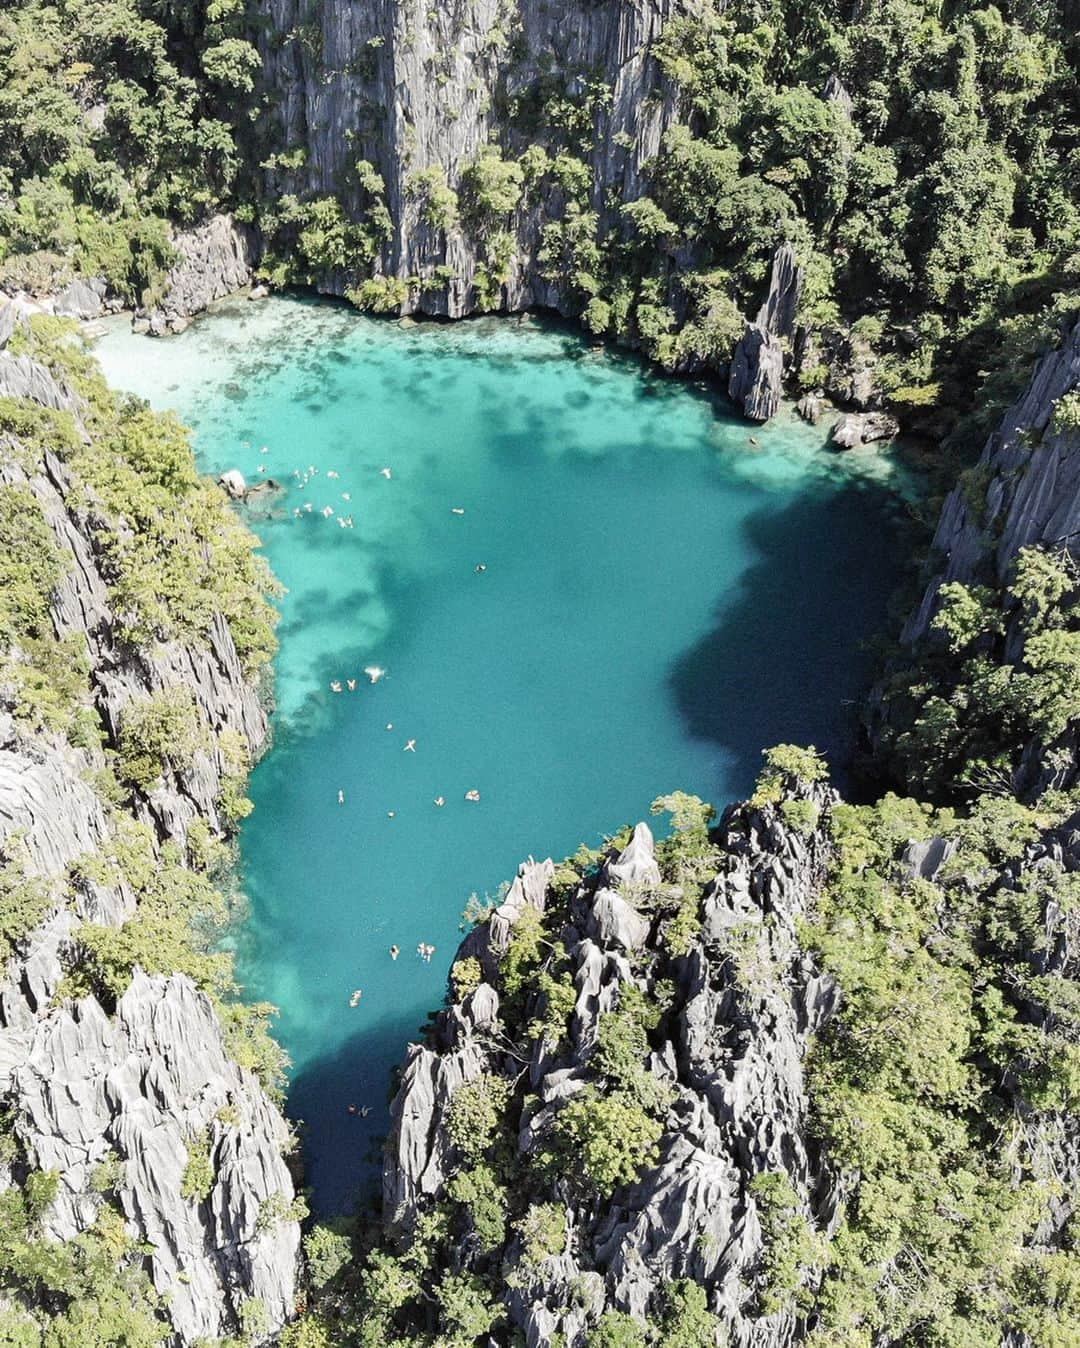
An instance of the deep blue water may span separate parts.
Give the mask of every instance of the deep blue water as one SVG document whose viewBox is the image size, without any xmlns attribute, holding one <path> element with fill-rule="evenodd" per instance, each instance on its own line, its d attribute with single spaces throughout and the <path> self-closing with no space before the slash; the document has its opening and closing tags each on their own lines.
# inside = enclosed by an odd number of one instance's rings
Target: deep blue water
<svg viewBox="0 0 1080 1348">
<path fill-rule="evenodd" d="M 253 910 L 238 953 L 248 991 L 281 1007 L 279 1034 L 294 1062 L 289 1111 L 303 1121 L 315 1201 L 324 1211 L 346 1206 L 370 1175 L 368 1152 L 385 1127 L 390 1070 L 443 991 L 467 896 L 494 891 L 526 854 L 561 856 L 647 814 L 651 799 L 679 787 L 722 805 L 750 789 L 765 745 L 812 741 L 840 763 L 852 739 L 852 703 L 868 670 L 860 640 L 883 624 L 886 598 L 898 572 L 888 463 L 869 452 L 840 457 L 824 448 L 822 434 L 785 417 L 761 431 L 736 421 L 705 390 L 652 375 L 633 359 L 593 348 L 560 326 L 507 320 L 402 327 L 319 302 L 283 299 L 227 306 L 180 337 L 150 342 L 116 326 L 97 348 L 110 381 L 184 415 L 206 471 L 237 468 L 254 481 L 262 468 L 289 486 L 280 511 L 254 525 L 284 586 L 273 747 L 251 778 L 256 810 L 241 832 L 243 882 Z M 416 956 L 418 941 L 437 947 L 430 964 Z M 363 667 L 387 670 L 373 686 Z"/>
</svg>

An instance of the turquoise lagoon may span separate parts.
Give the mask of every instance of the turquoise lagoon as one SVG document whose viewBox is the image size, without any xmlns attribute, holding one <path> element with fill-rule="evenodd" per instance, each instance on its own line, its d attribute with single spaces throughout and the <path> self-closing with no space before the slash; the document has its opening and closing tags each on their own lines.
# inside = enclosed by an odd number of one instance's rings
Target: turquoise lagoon
<svg viewBox="0 0 1080 1348">
<path fill-rule="evenodd" d="M 886 462 L 870 453 L 841 457 L 825 449 L 822 434 L 784 417 L 762 431 L 735 420 L 706 389 L 666 379 L 553 323 L 492 319 L 447 326 L 374 320 L 332 303 L 278 298 L 224 306 L 179 337 L 151 341 L 114 326 L 96 348 L 110 382 L 184 416 L 206 472 L 237 468 L 251 481 L 272 475 L 287 486 L 275 509 L 252 523 L 283 586 L 273 745 L 250 782 L 256 809 L 241 833 L 242 880 L 252 906 L 238 956 L 248 993 L 281 1007 L 278 1032 L 294 1063 L 288 1109 L 302 1124 L 316 1207 L 341 1210 L 373 1179 L 374 1146 L 386 1127 L 391 1069 L 442 996 L 468 895 L 492 893 L 526 855 L 559 857 L 645 815 L 653 797 L 681 787 L 722 805 L 751 787 L 764 745 L 813 741 L 840 764 L 853 736 L 853 702 L 869 670 L 860 641 L 881 625 L 896 572 L 896 498 Z M 429 963 L 415 953 L 419 942 L 436 946 Z M 374 665 L 387 673 L 374 685 L 362 670 Z"/>
</svg>

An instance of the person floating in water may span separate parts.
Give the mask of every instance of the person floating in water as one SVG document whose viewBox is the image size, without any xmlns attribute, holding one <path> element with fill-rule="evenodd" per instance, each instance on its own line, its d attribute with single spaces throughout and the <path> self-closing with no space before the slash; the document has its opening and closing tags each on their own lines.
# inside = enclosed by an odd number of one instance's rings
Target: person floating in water
<svg viewBox="0 0 1080 1348">
<path fill-rule="evenodd" d="M 410 739 L 406 744 L 403 751 L 416 752 L 416 739 Z"/>
<path fill-rule="evenodd" d="M 342 685 L 340 681 L 332 681 L 330 685 L 331 692 L 340 693 L 342 690 Z"/>
<path fill-rule="evenodd" d="M 354 1008 L 357 1006 L 362 997 L 362 989 L 355 989 L 350 999 L 349 1005 Z"/>
<path fill-rule="evenodd" d="M 342 805 L 345 803 L 345 794 L 343 790 L 339 788 L 337 795 L 338 803 Z"/>
<path fill-rule="evenodd" d="M 369 666 L 364 668 L 363 672 L 368 676 L 371 684 L 374 685 L 385 675 L 385 670 L 377 666 Z"/>
<path fill-rule="evenodd" d="M 387 812 L 388 818 L 393 819 L 396 815 L 396 811 L 391 810 Z"/>
<path fill-rule="evenodd" d="M 472 802 L 479 802 L 481 798 L 478 790 L 474 789 L 470 789 L 465 794 L 465 800 Z"/>
<path fill-rule="evenodd" d="M 400 949 L 396 944 L 392 944 L 389 950 L 390 955 L 392 960 L 396 961 L 398 958 L 400 953 Z"/>
<path fill-rule="evenodd" d="M 392 471 L 390 467 L 385 467 L 380 470 L 381 474 L 389 481 L 392 477 Z"/>
<path fill-rule="evenodd" d="M 360 1109 L 359 1114 L 360 1118 L 365 1118 L 369 1115 L 370 1111 L 370 1107 L 365 1105 Z"/>
<path fill-rule="evenodd" d="M 482 563 L 478 563 L 474 569 L 475 573 L 481 574 L 486 572 L 487 568 L 486 564 Z"/>
<path fill-rule="evenodd" d="M 349 691 L 354 691 L 357 686 L 357 682 L 356 678 L 346 679 L 346 684 Z"/>
<path fill-rule="evenodd" d="M 442 808 L 445 804 L 445 797 L 440 795 L 435 798 L 434 802 L 436 806 Z"/>
</svg>

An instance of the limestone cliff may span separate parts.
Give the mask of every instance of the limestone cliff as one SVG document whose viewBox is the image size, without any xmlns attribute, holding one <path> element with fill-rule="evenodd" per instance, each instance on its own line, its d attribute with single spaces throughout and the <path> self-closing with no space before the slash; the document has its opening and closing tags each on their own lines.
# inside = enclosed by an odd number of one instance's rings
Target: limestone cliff
<svg viewBox="0 0 1080 1348">
<path fill-rule="evenodd" d="M 658 151 L 662 133 L 675 117 L 675 102 L 647 48 L 677 6 L 669 0 L 638 0 L 582 6 L 570 1 L 517 7 L 502 0 L 484 0 L 437 8 L 382 0 L 360 8 L 341 3 L 310 5 L 307 0 L 271 0 L 262 53 L 284 145 L 304 152 L 304 167 L 271 174 L 271 190 L 308 190 L 342 195 L 358 214 L 364 203 L 363 190 L 349 174 L 358 158 L 371 162 L 383 178 L 393 229 L 379 260 L 381 270 L 392 277 L 429 277 L 438 265 L 450 266 L 454 277 L 444 291 L 415 287 L 402 309 L 460 317 L 476 309 L 474 282 L 483 246 L 471 232 L 455 227 L 444 233 L 421 220 L 422 201 L 410 185 L 418 173 L 433 168 L 457 190 L 463 170 L 497 134 L 505 138 L 509 153 L 523 151 L 528 142 L 507 117 L 507 103 L 541 79 L 581 94 L 589 83 L 611 89 L 592 114 L 589 197 L 592 208 L 610 213 L 609 195 L 614 188 L 622 201 L 633 201 L 643 190 L 642 165 Z M 537 263 L 542 223 L 562 215 L 567 197 L 553 185 L 513 218 L 515 242 L 510 273 L 502 288 L 502 306 L 515 311 L 532 305 L 564 309 L 568 296 L 544 277 Z"/>
<path fill-rule="evenodd" d="M 902 645 L 871 700 L 867 721 L 873 743 L 887 747 L 895 770 L 935 791 L 1000 784 L 1027 797 L 1077 780 L 1078 741 L 1073 674 L 1066 667 L 1076 616 L 1076 549 L 1080 526 L 1080 325 L 1075 326 L 1038 362 L 1028 386 L 987 441 L 977 464 L 963 473 L 944 502 L 929 555 L 925 590 L 902 631 Z M 1030 590 L 1034 565 L 1055 575 L 1055 591 Z M 993 683 L 980 686 L 980 669 L 994 668 Z M 957 603 L 969 605 L 970 623 L 958 619 Z"/>
<path fill-rule="evenodd" d="M 121 938 L 140 911 L 138 886 L 117 859 L 132 849 L 131 825 L 147 825 L 149 872 L 182 859 L 196 823 L 205 838 L 228 830 L 220 809 L 224 784 L 237 767 L 223 747 L 240 742 L 257 752 L 267 732 L 265 716 L 224 617 L 216 615 L 205 640 L 174 639 L 141 646 L 126 636 L 117 612 L 109 541 L 132 525 L 109 516 L 64 461 L 60 443 L 45 432 L 37 452 L 6 433 L 0 442 L 0 487 L 39 509 L 63 571 L 49 601 L 52 636 L 71 664 L 88 672 L 79 735 L 69 735 L 27 718 L 18 650 L 8 654 L 0 687 L 0 858 L 5 863 L 3 969 L 0 975 L 0 1102 L 13 1148 L 0 1172 L 0 1190 L 40 1170 L 57 1176 L 58 1188 L 40 1220 L 42 1238 L 66 1243 L 92 1226 L 106 1201 L 120 1208 L 130 1237 L 145 1247 L 150 1280 L 164 1299 L 175 1345 L 237 1333 L 245 1304 L 262 1302 L 260 1337 L 282 1324 L 292 1312 L 299 1240 L 292 1178 L 283 1156 L 292 1144 L 289 1129 L 255 1074 L 232 1059 L 212 1001 L 184 974 L 134 972 L 121 996 L 83 991 L 79 981 L 84 924 Z M 122 802 L 102 784 L 129 711 L 172 689 L 188 694 L 206 733 L 197 753 L 163 767 L 157 779 Z M 0 391 L 70 415 L 77 443 L 90 441 L 86 403 L 42 358 L 0 350 Z M 34 919 L 27 930 L 11 895 L 22 895 Z M 25 319 L 10 318 L 7 332 L 28 332 Z M 190 1181 L 196 1160 L 204 1162 L 198 1185 Z"/>
<path fill-rule="evenodd" d="M 528 1252 L 524 1234 L 509 1234 L 501 1251 L 507 1310 L 531 1347 L 559 1341 L 580 1345 L 605 1310 L 658 1318 L 671 1283 L 688 1277 L 708 1289 L 708 1303 L 736 1344 L 777 1347 L 797 1341 L 796 1318 L 788 1306 L 768 1313 L 760 1302 L 766 1221 L 754 1182 L 768 1175 L 790 1183 L 799 1211 L 814 1228 L 829 1229 L 837 1193 L 808 1135 L 804 1061 L 810 1041 L 836 1008 L 837 989 L 801 952 L 795 929 L 812 903 L 829 855 L 824 833 L 801 837 L 774 808 L 732 810 L 722 825 L 720 865 L 705 886 L 700 928 L 674 951 L 663 913 L 672 896 L 656 862 L 650 829 L 638 823 L 628 844 L 570 896 L 557 894 L 553 863 L 525 863 L 504 901 L 463 944 L 458 960 L 478 960 L 484 980 L 440 1016 L 432 1045 L 413 1047 L 404 1067 L 387 1147 L 384 1192 L 386 1218 L 394 1229 L 409 1231 L 426 1205 L 445 1194 L 448 1177 L 462 1162 L 453 1116 L 455 1095 L 472 1082 L 523 1079 L 526 1098 L 514 1142 L 523 1172 L 536 1174 L 559 1113 L 595 1079 L 601 1026 L 638 988 L 648 999 L 667 999 L 660 1048 L 648 1055 L 647 1070 L 659 1100 L 660 1138 L 652 1163 L 609 1202 L 583 1191 L 570 1175 L 547 1190 L 560 1212 L 560 1236 L 544 1258 Z M 523 916 L 547 911 L 553 940 L 565 949 L 573 992 L 566 1037 L 555 1031 L 537 1038 L 527 1063 L 509 1025 L 506 957 Z M 827 813 L 834 795 L 813 787 L 806 800 Z M 525 1015 L 544 1015 L 542 1000 Z"/>
<path fill-rule="evenodd" d="M 1038 543 L 1057 549 L 1074 548 L 1080 533 L 1080 425 L 1072 419 L 1056 417 L 1060 403 L 1080 386 L 1080 325 L 1076 323 L 1057 350 L 1051 350 L 1037 364 L 1027 389 L 985 444 L 976 469 L 947 495 L 933 540 L 932 553 L 940 562 L 928 585 L 920 605 L 905 627 L 904 640 L 913 641 L 924 634 L 937 608 L 937 592 L 943 582 L 984 580 L 1001 585 L 1019 549 Z"/>
</svg>

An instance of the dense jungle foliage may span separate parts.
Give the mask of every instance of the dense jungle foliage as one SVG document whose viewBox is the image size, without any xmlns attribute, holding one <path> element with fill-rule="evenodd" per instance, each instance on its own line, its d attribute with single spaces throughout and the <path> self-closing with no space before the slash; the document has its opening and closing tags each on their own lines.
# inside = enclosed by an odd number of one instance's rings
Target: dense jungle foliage
<svg viewBox="0 0 1080 1348">
<path fill-rule="evenodd" d="M 247 35 L 243 0 L 212 0 L 207 6 L 120 0 L 31 0 L 0 9 L 0 282 L 29 285 L 46 284 L 66 267 L 86 275 L 102 275 L 127 303 L 136 303 L 159 283 L 172 258 L 169 222 L 191 223 L 210 208 L 235 201 L 244 158 L 237 132 L 261 62 Z"/>
</svg>

